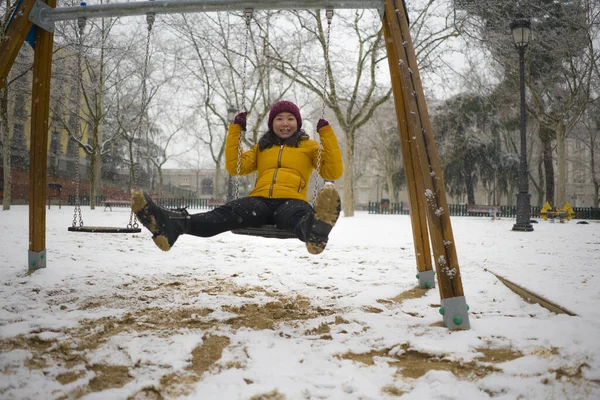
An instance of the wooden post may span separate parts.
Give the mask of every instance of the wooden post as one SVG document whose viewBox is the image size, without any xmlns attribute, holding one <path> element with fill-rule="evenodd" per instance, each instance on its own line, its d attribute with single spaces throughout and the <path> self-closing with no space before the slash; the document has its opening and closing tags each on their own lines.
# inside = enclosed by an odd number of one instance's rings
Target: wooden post
<svg viewBox="0 0 600 400">
<path fill-rule="evenodd" d="M 401 144 L 401 148 L 406 178 L 406 183 L 410 201 L 410 213 L 417 266 L 419 274 L 429 271 L 433 271 L 433 266 L 431 258 L 431 251 L 428 233 L 425 204 L 423 200 L 425 196 L 419 195 L 424 193 L 423 181 L 420 176 L 420 168 L 417 160 L 415 144 L 416 141 L 411 139 L 409 135 L 408 126 L 402 106 L 396 108 Z M 403 103 L 400 79 L 398 75 L 398 68 L 393 64 L 398 59 L 389 30 L 388 25 L 384 23 L 384 33 L 389 64 L 390 64 L 390 73 L 393 84 L 392 87 L 396 103 Z M 429 288 L 427 282 L 435 282 L 433 275 L 430 281 L 424 279 L 424 287 Z"/>
<path fill-rule="evenodd" d="M 52 63 L 53 39 L 54 34 L 38 27 L 36 34 L 33 75 L 32 94 L 29 181 L 29 252 L 28 266 L 30 271 L 46 267 L 46 212 L 45 205 L 47 190 L 47 167 L 50 87 Z M 56 0 L 45 0 L 51 8 L 56 6 Z"/>
<path fill-rule="evenodd" d="M 441 166 L 435 146 L 432 129 L 412 41 L 402 0 L 385 0 L 384 29 L 387 48 L 395 102 L 399 125 L 407 131 L 411 151 L 408 159 L 404 160 L 405 169 L 409 168 L 409 164 L 415 167 L 415 180 L 422 183 L 422 190 L 417 186 L 417 197 L 425 206 L 430 237 L 432 243 L 442 305 L 440 312 L 444 317 L 444 325 L 449 328 L 469 328 L 468 309 L 464 296 L 446 196 Z"/>
<path fill-rule="evenodd" d="M 0 42 L 0 89 L 4 88 L 6 84 L 6 79 L 26 37 L 33 24 L 29 21 L 28 17 L 35 4 L 35 0 L 23 0 L 19 10 L 10 24 L 5 34 L 2 42 Z"/>
</svg>

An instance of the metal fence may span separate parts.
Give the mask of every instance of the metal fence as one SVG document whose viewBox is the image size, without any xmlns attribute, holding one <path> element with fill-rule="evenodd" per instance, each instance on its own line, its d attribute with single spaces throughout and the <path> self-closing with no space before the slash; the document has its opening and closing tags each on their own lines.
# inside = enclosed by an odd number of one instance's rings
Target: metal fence
<svg viewBox="0 0 600 400">
<path fill-rule="evenodd" d="M 224 203 L 221 201 L 210 199 L 204 199 L 192 198 L 188 199 L 182 198 L 161 198 L 159 199 L 152 199 L 159 205 L 168 208 L 183 208 L 203 210 L 204 209 L 208 210 Z M 108 199 L 104 196 L 96 196 L 95 198 L 97 207 L 104 207 L 104 202 Z M 90 206 L 90 196 L 80 196 L 80 206 Z M 123 203 L 115 203 L 111 204 L 111 208 L 118 207 L 129 208 L 130 206 L 126 199 Z M 68 199 L 68 205 L 75 206 L 75 196 L 69 194 Z"/>
<path fill-rule="evenodd" d="M 404 202 L 397 203 L 377 202 L 368 202 L 368 212 L 371 214 L 393 214 L 408 215 L 410 212 L 410 207 L 408 203 Z M 588 207 L 574 207 L 575 219 L 581 219 L 600 220 L 600 208 Z M 448 208 L 451 216 L 476 216 L 489 217 L 491 213 L 487 212 L 468 213 L 467 204 L 449 204 Z M 498 217 L 511 218 L 516 218 L 516 206 L 500 206 L 500 213 L 496 214 Z M 539 218 L 540 214 L 541 208 L 533 205 L 530 212 L 531 218 Z"/>
<path fill-rule="evenodd" d="M 225 202 L 213 199 L 181 198 L 161 198 L 153 200 L 158 204 L 167 208 L 184 208 L 202 210 L 208 210 L 218 206 Z M 408 203 L 404 202 L 397 203 L 377 202 L 369 202 L 367 208 L 368 214 L 385 214 L 408 215 L 410 212 L 410 207 Z M 468 212 L 467 204 L 449 204 L 448 208 L 451 216 L 471 216 L 490 217 L 490 212 Z M 581 219 L 600 220 L 600 208 L 588 207 L 573 207 L 577 219 Z M 496 214 L 497 217 L 512 218 L 516 218 L 516 206 L 500 206 L 500 212 Z M 531 218 L 539 218 L 541 208 L 533 205 L 530 212 Z M 85 206 L 89 206 L 90 200 L 88 196 L 80 196 L 80 205 Z M 96 196 L 96 203 L 98 207 L 104 207 L 105 196 Z M 68 205 L 75 205 L 75 196 L 68 195 Z M 112 204 L 111 207 L 121 207 L 128 208 L 129 204 L 125 202 L 121 204 Z"/>
</svg>

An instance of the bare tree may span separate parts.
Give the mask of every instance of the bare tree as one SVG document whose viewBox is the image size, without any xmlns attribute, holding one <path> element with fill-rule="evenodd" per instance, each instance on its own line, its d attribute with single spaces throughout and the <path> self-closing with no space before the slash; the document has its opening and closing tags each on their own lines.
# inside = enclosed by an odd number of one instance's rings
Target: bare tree
<svg viewBox="0 0 600 400">
<path fill-rule="evenodd" d="M 404 182 L 404 175 L 403 160 L 401 154 L 401 147 L 400 138 L 397 120 L 395 118 L 395 111 L 393 104 L 389 103 L 384 107 L 378 109 L 367 132 L 361 132 L 360 138 L 364 137 L 368 146 L 368 152 L 371 156 L 371 162 L 375 162 L 375 168 L 378 176 L 383 176 L 385 180 L 385 186 L 388 192 L 390 203 L 397 203 L 399 191 Z"/>
<path fill-rule="evenodd" d="M 21 68 L 21 72 L 10 78 L 5 82 L 3 87 L 0 91 L 0 137 L 2 145 L 2 154 L 3 164 L 2 166 L 3 174 L 2 178 L 3 182 L 3 210 L 9 210 L 11 202 L 12 171 L 11 158 L 10 132 L 8 116 L 9 89 L 12 83 L 21 78 L 29 70 Z M 2 14 L 0 21 L 0 42 L 9 39 L 5 37 L 5 33 L 15 6 L 18 5 L 18 1 L 13 1 L 7 0 L 0 5 L 0 11 Z M 14 72 L 18 68 L 13 68 Z"/>
<path fill-rule="evenodd" d="M 145 152 L 144 157 L 156 168 L 158 176 L 158 186 L 157 191 L 159 199 L 162 197 L 163 181 L 163 166 L 170 160 L 189 152 L 189 148 L 183 146 L 178 150 L 174 149 L 174 145 L 184 131 L 180 118 L 174 118 L 171 114 L 167 115 L 164 113 L 155 116 L 156 122 L 149 130 L 146 139 Z M 159 119 L 163 122 L 158 123 Z"/>
<path fill-rule="evenodd" d="M 215 183 L 215 192 L 219 194 L 227 128 L 230 122 L 228 118 L 228 111 L 231 107 L 236 113 L 244 110 L 249 113 L 245 144 L 251 146 L 257 143 L 261 123 L 268 113 L 270 104 L 285 95 L 291 86 L 291 82 L 278 82 L 272 76 L 270 66 L 265 54 L 269 49 L 268 37 L 273 13 L 255 14 L 247 30 L 243 15 L 228 13 L 217 13 L 213 14 L 175 16 L 167 20 L 171 29 L 177 36 L 178 42 L 173 44 L 172 48 L 181 59 L 183 68 L 188 72 L 180 79 L 185 81 L 187 90 L 191 92 L 194 103 L 189 105 L 196 123 L 192 133 L 208 152 L 216 170 Z"/>
<path fill-rule="evenodd" d="M 89 175 L 90 179 L 90 208 L 95 209 L 95 197 L 102 192 L 102 157 L 109 153 L 113 144 L 119 136 L 120 130 L 106 124 L 114 112 L 115 103 L 113 94 L 131 75 L 122 75 L 120 65 L 127 61 L 127 57 L 140 42 L 135 40 L 135 35 L 113 34 L 121 28 L 119 18 L 88 19 L 90 26 L 87 34 L 77 28 L 74 22 L 68 22 L 63 25 L 57 40 L 64 42 L 67 46 L 67 57 L 63 62 L 64 66 L 63 73 L 57 81 L 63 80 L 62 86 L 71 90 L 67 97 L 62 90 L 53 92 L 52 107 L 53 114 L 59 117 L 70 138 L 90 157 Z"/>
<path fill-rule="evenodd" d="M 600 6 L 597 1 L 585 0 L 576 2 L 564 0 L 530 0 L 522 2 L 500 2 L 488 0 L 463 0 L 454 2 L 459 16 L 464 10 L 471 18 L 462 20 L 465 34 L 480 41 L 490 51 L 490 55 L 503 67 L 506 73 L 505 78 L 518 87 L 517 61 L 510 36 L 509 22 L 521 15 L 532 19 L 535 36 L 530 45 L 528 60 L 527 86 L 530 94 L 528 110 L 540 123 L 540 139 L 543 145 L 544 163 L 546 171 L 546 197 L 552 204 L 563 205 L 566 199 L 566 140 L 572 127 L 577 123 L 587 105 L 598 94 L 590 91 L 590 85 L 593 80 L 593 69 L 598 60 L 598 52 L 594 48 L 600 27 Z M 553 175 L 551 142 L 556 141 L 557 172 L 557 197 L 554 203 L 554 179 L 549 183 L 549 179 Z"/>
<path fill-rule="evenodd" d="M 377 74 L 378 67 L 386 62 L 381 24 L 376 23 L 376 14 L 365 10 L 346 16 L 336 18 L 336 31 L 342 31 L 356 41 L 358 51 L 349 51 L 331 46 L 330 56 L 326 53 L 327 45 L 327 29 L 321 12 L 295 12 L 295 32 L 288 32 L 289 24 L 285 25 L 287 31 L 279 32 L 279 37 L 272 37 L 270 43 L 281 41 L 288 41 L 288 45 L 280 48 L 271 45 L 271 55 L 275 68 L 288 79 L 294 81 L 305 89 L 322 98 L 327 107 L 335 116 L 341 128 L 345 141 L 344 151 L 345 161 L 343 197 L 343 210 L 346 217 L 354 216 L 354 180 L 355 133 L 368 122 L 377 108 L 391 98 L 391 89 L 389 83 L 382 83 Z M 350 68 L 347 60 L 354 60 L 354 65 Z M 294 41 L 291 45 L 287 37 Z"/>
<path fill-rule="evenodd" d="M 356 146 L 357 138 L 363 126 L 365 132 L 372 130 L 369 124 L 376 110 L 391 98 L 391 90 L 388 77 L 383 75 L 388 70 L 380 18 L 377 13 L 369 11 L 357 11 L 353 13 L 336 12 L 330 54 L 326 56 L 327 32 L 322 12 L 295 13 L 295 31 L 290 35 L 288 23 L 279 38 L 272 39 L 271 44 L 290 36 L 295 42 L 286 46 L 283 51 L 273 48 L 273 58 L 279 72 L 315 95 L 323 98 L 327 109 L 335 116 L 343 134 L 343 147 L 345 162 L 343 198 L 344 216 L 353 216 L 355 199 L 354 191 Z M 450 8 L 437 6 L 432 0 L 418 2 L 410 11 L 411 19 L 411 33 L 414 39 L 416 56 L 423 74 L 431 73 L 442 66 L 443 43 L 459 34 L 457 25 L 453 25 Z M 344 44 L 336 43 L 336 38 L 343 37 Z"/>
<path fill-rule="evenodd" d="M 0 138 L 2 143 L 3 173 L 3 210 L 9 210 L 11 201 L 11 190 L 12 180 L 10 156 L 10 140 L 8 114 L 8 85 L 4 84 L 3 88 L 0 91 Z M 3 13 L 0 23 L 0 42 L 6 40 L 5 36 L 5 32 L 11 17 L 11 12 L 13 5 L 17 3 L 16 1 L 12 2 L 10 0 L 6 0 L 0 8 Z"/>
<path fill-rule="evenodd" d="M 594 207 L 600 207 L 600 118 L 598 108 L 598 104 L 593 104 L 581 119 L 580 129 L 575 131 L 575 138 L 585 151 L 580 151 L 575 153 L 572 158 L 572 162 L 575 164 L 574 168 L 574 172 L 578 174 L 584 173 L 591 178 L 594 190 Z M 579 178 L 584 179 L 584 175 Z M 580 183 L 576 178 L 576 183 Z M 581 157 L 587 156 L 587 159 Z"/>
</svg>

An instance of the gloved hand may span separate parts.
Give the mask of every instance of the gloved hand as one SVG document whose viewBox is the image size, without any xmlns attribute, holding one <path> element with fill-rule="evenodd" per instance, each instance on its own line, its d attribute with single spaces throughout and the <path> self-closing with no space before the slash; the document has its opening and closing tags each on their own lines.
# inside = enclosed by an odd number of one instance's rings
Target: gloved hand
<svg viewBox="0 0 600 400">
<path fill-rule="evenodd" d="M 329 125 L 329 122 L 327 120 L 323 119 L 319 119 L 318 123 L 317 124 L 317 131 L 318 131 L 322 128 Z"/>
<path fill-rule="evenodd" d="M 246 120 L 247 112 L 242 112 L 238 114 L 237 114 L 234 119 L 234 123 L 237 124 L 241 125 L 242 129 L 242 130 L 246 130 Z"/>
</svg>

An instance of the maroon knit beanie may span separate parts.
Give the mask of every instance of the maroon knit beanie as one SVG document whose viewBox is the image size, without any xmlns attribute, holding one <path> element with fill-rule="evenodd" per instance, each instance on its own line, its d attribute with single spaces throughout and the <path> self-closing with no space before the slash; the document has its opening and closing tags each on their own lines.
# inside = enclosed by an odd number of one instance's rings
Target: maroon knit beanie
<svg viewBox="0 0 600 400">
<path fill-rule="evenodd" d="M 268 121 L 268 126 L 271 130 L 273 126 L 273 121 L 278 114 L 284 112 L 288 112 L 294 115 L 297 121 L 297 129 L 300 130 L 302 125 L 302 120 L 299 108 L 293 103 L 289 101 L 282 100 L 273 104 L 269 114 Z"/>
</svg>

